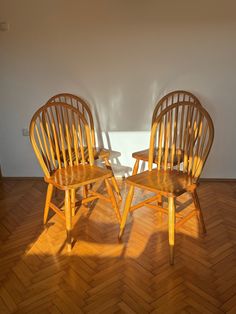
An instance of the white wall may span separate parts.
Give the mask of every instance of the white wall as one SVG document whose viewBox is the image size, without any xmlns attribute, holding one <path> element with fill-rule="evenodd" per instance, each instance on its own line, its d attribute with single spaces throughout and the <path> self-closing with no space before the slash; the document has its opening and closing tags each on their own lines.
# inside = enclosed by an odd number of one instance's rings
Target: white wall
<svg viewBox="0 0 236 314">
<path fill-rule="evenodd" d="M 236 66 L 236 25 L 234 1 L 201 0 L 197 1 L 181 0 L 177 1 L 163 0 L 82 0 L 0 0 L 0 21 L 7 21 L 11 24 L 9 32 L 0 32 L 0 150 L 3 176 L 33 176 L 42 175 L 34 157 L 28 138 L 21 135 L 21 129 L 28 126 L 33 112 L 53 94 L 63 91 L 81 95 L 90 102 L 100 122 L 101 129 L 109 135 L 111 148 L 122 153 L 118 160 L 126 167 L 132 167 L 131 152 L 148 145 L 148 133 L 153 109 L 157 100 L 167 92 L 176 89 L 189 90 L 198 96 L 213 118 L 215 126 L 215 141 L 204 172 L 205 177 L 236 178 L 235 118 L 236 114 L 235 94 L 236 86 L 235 74 Z"/>
</svg>

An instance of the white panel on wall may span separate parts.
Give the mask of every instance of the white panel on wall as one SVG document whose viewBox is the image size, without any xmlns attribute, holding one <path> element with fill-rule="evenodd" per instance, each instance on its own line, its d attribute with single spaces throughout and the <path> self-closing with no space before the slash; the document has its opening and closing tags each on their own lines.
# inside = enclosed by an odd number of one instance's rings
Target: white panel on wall
<svg viewBox="0 0 236 314">
<path fill-rule="evenodd" d="M 71 92 L 82 96 L 90 102 L 96 119 L 99 123 L 99 130 L 104 132 L 103 136 L 109 135 L 111 148 L 121 154 L 114 161 L 119 162 L 124 169 L 132 167 L 133 163 L 131 156 L 132 151 L 147 147 L 149 143 L 148 134 L 150 127 L 152 111 L 157 101 L 166 93 L 175 89 L 184 89 L 193 92 L 202 102 L 214 120 L 215 128 L 215 141 L 203 175 L 209 177 L 236 178 L 235 162 L 236 150 L 234 143 L 236 132 L 234 127 L 236 112 L 234 92 L 236 88 L 235 72 L 236 64 L 236 26 L 234 1 L 202 0 L 193 2 L 185 0 L 175 1 L 151 1 L 65 0 L 36 1 L 28 0 L 1 0 L 0 20 L 9 23 L 9 31 L 0 32 L 0 109 L 0 140 L 2 173 L 6 176 L 39 176 L 41 172 L 32 151 L 28 138 L 22 136 L 21 130 L 27 127 L 35 110 L 45 103 L 50 96 L 59 92 Z"/>
</svg>

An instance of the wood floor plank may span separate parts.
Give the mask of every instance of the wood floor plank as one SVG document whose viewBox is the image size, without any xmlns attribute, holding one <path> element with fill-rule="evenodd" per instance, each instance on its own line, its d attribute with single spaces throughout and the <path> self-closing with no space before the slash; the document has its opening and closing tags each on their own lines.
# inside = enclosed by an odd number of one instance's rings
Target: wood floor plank
<svg viewBox="0 0 236 314">
<path fill-rule="evenodd" d="M 194 217 L 176 232 L 176 257 L 174 266 L 169 266 L 168 255 L 168 235 L 167 230 L 168 218 L 149 208 L 140 208 L 129 216 L 122 243 L 117 242 L 119 227 L 114 213 L 108 204 L 102 200 L 95 202 L 91 208 L 81 207 L 73 222 L 73 235 L 76 241 L 71 253 L 67 253 L 65 243 L 66 236 L 64 223 L 61 218 L 51 212 L 46 230 L 42 225 L 46 186 L 43 181 L 2 181 L 0 185 L 0 312 L 5 314 L 16 313 L 175 313 L 236 313 L 236 182 L 201 182 L 198 191 L 208 234 L 203 237 L 198 222 Z M 186 194 L 177 199 L 177 210 L 191 211 L 193 207 L 190 195 Z M 135 201 L 146 198 L 152 194 L 137 192 L 134 197 Z M 124 196 L 124 183 L 120 182 L 120 187 Z M 54 199 L 60 201 L 62 195 L 59 193 Z"/>
</svg>

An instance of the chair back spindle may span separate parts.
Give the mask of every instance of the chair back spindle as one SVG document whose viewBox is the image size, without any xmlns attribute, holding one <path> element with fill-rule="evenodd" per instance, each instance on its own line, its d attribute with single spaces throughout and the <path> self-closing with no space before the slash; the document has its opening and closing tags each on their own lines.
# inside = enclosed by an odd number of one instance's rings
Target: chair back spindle
<svg viewBox="0 0 236 314">
<path fill-rule="evenodd" d="M 212 121 L 207 111 L 197 104 L 190 102 L 181 102 L 171 105 L 161 112 L 153 123 L 151 135 L 149 154 L 149 161 L 148 168 L 150 172 L 153 167 L 153 161 L 157 155 L 158 156 L 157 165 L 158 170 L 178 170 L 189 175 L 196 181 L 197 181 L 201 173 L 209 152 L 212 145 L 214 134 L 214 129 Z"/>
<path fill-rule="evenodd" d="M 37 157 L 46 177 L 50 177 L 53 172 L 58 169 L 65 168 L 75 165 L 84 164 L 88 162 L 85 156 L 85 150 L 88 150 L 89 162 L 90 166 L 94 164 L 94 158 L 93 154 L 91 136 L 88 122 L 82 114 L 73 107 L 67 104 L 58 102 L 51 102 L 53 103 L 48 103 L 39 109 L 34 115 L 31 121 L 30 128 L 30 139 Z"/>
<path fill-rule="evenodd" d="M 50 98 L 47 103 L 55 102 L 59 102 L 64 103 L 71 105 L 77 109 L 85 118 L 87 121 L 90 128 L 91 133 L 92 147 L 96 147 L 96 141 L 95 136 L 94 123 L 92 113 L 86 101 L 82 98 L 78 96 L 68 93 L 61 93 L 56 95 L 55 95 Z"/>
</svg>

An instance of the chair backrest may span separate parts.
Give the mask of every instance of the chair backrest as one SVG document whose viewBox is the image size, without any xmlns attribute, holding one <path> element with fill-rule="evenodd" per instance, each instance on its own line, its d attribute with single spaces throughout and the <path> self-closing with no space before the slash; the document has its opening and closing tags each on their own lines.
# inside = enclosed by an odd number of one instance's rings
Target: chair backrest
<svg viewBox="0 0 236 314">
<path fill-rule="evenodd" d="M 84 99 L 78 96 L 68 93 L 61 93 L 56 95 L 55 95 L 50 98 L 47 103 L 55 102 L 59 102 L 64 103 L 71 105 L 77 109 L 79 110 L 79 111 L 85 118 L 88 122 L 91 131 L 92 147 L 96 147 L 95 137 L 94 124 L 92 113 L 88 104 Z"/>
<path fill-rule="evenodd" d="M 85 156 L 88 155 L 90 165 L 94 165 L 94 160 L 89 126 L 84 116 L 75 108 L 68 104 L 57 102 L 58 103 L 52 102 L 53 103 L 48 103 L 39 109 L 32 118 L 30 125 L 30 138 L 33 148 L 46 177 L 49 177 L 57 169 L 66 168 L 75 165 L 84 164 L 88 161 Z"/>
<path fill-rule="evenodd" d="M 201 104 L 197 97 L 191 93 L 187 91 L 181 90 L 175 90 L 177 91 L 173 91 L 167 94 L 159 100 L 154 110 L 152 118 L 152 124 L 153 124 L 157 117 L 163 110 L 172 105 L 176 103 L 183 102 L 190 102 L 198 105 L 201 106 Z"/>
<path fill-rule="evenodd" d="M 175 169 L 189 174 L 196 180 L 199 178 L 213 142 L 214 132 L 214 128 L 212 120 L 207 111 L 202 107 L 197 104 L 183 101 L 170 106 L 160 113 L 154 122 L 152 127 L 150 143 L 148 169 L 151 170 L 153 166 L 153 161 L 157 156 L 157 166 L 158 170 Z"/>
</svg>

